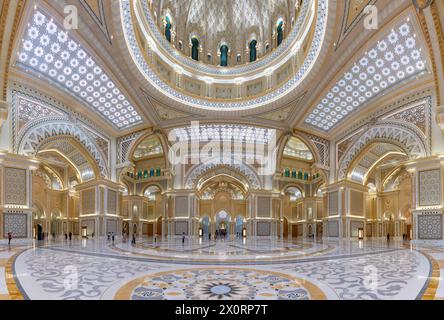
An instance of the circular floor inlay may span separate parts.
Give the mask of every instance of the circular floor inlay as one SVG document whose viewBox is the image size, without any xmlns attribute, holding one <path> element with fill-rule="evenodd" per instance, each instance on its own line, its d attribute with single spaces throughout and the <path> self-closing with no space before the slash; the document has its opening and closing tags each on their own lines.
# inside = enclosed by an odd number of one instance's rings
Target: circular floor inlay
<svg viewBox="0 0 444 320">
<path fill-rule="evenodd" d="M 211 293 L 219 295 L 223 295 L 227 294 L 231 291 L 231 287 L 228 285 L 215 285 L 210 288 Z"/>
<path fill-rule="evenodd" d="M 119 289 L 115 295 L 115 299 L 149 300 L 169 299 L 214 300 L 224 300 L 237 299 L 241 300 L 262 299 L 281 299 L 292 300 L 325 299 L 325 294 L 316 286 L 307 280 L 280 273 L 260 270 L 233 268 L 202 268 L 200 269 L 186 269 L 150 274 L 131 281 Z"/>
</svg>

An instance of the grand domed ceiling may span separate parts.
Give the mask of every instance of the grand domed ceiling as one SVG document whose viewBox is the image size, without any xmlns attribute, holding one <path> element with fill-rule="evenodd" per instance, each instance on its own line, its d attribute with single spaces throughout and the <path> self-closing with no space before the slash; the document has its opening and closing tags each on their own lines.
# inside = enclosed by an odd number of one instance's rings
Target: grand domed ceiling
<svg viewBox="0 0 444 320">
<path fill-rule="evenodd" d="M 266 106 L 290 94 L 294 100 L 295 90 L 308 75 L 316 62 L 323 43 L 328 13 L 328 4 L 326 0 L 259 1 L 255 0 L 243 1 L 199 1 L 195 0 L 179 1 L 153 1 L 145 0 L 137 1 L 127 0 L 120 3 L 123 31 L 125 35 L 126 44 L 139 72 L 154 89 L 155 94 L 160 99 L 170 98 L 169 105 L 182 104 L 190 111 L 190 107 L 201 109 L 224 111 L 243 110 Z"/>
<path fill-rule="evenodd" d="M 258 55 L 260 57 L 270 52 L 277 47 L 279 33 L 288 34 L 293 26 L 301 8 L 302 0 L 284 0 L 272 1 L 248 0 L 244 1 L 230 0 L 217 1 L 213 0 L 175 0 L 171 1 L 150 1 L 150 11 L 161 33 L 171 32 L 171 43 L 178 51 L 187 56 L 191 57 L 193 43 L 198 44 L 198 59 L 206 64 L 220 65 L 220 49 L 224 44 L 228 47 L 231 54 L 227 66 L 234 66 L 250 62 L 250 49 L 254 45 Z"/>
</svg>

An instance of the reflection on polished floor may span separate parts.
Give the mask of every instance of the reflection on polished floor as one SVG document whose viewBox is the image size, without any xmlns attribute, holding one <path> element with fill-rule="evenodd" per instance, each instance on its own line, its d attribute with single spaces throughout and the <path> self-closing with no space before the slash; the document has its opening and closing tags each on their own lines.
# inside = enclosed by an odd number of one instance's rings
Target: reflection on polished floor
<svg viewBox="0 0 444 320">
<path fill-rule="evenodd" d="M 128 242 L 88 239 L 67 241 L 63 239 L 44 241 L 14 240 L 10 248 L 5 241 L 0 242 L 0 299 L 132 299 L 136 300 L 171 299 L 290 299 L 444 299 L 444 286 L 440 276 L 444 270 L 444 251 L 441 243 L 411 244 L 407 242 L 378 240 L 368 241 L 339 241 L 335 240 L 313 241 L 281 241 L 266 239 L 236 239 L 211 241 L 188 237 L 183 245 L 181 238 L 159 241 L 152 238 L 140 238 L 135 246 Z"/>
</svg>

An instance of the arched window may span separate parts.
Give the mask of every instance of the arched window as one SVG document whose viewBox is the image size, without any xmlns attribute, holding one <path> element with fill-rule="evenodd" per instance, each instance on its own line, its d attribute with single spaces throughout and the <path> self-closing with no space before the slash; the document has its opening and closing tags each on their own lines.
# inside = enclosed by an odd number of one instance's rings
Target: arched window
<svg viewBox="0 0 444 320">
<path fill-rule="evenodd" d="M 169 17 L 167 15 L 165 18 L 165 36 L 168 41 L 171 42 L 171 31 L 172 25 Z"/>
<path fill-rule="evenodd" d="M 250 62 L 252 62 L 256 61 L 257 57 L 257 50 L 256 48 L 257 42 L 256 40 L 252 40 L 249 45 L 250 53 Z"/>
<path fill-rule="evenodd" d="M 196 60 L 197 61 L 199 60 L 198 53 L 199 46 L 199 42 L 197 38 L 195 37 L 193 37 L 191 41 L 192 45 L 191 51 L 191 55 L 192 59 Z"/>
<path fill-rule="evenodd" d="M 278 23 L 277 28 L 277 44 L 278 46 L 282 43 L 284 35 L 283 34 L 283 22 L 281 19 Z"/>
<path fill-rule="evenodd" d="M 227 66 L 228 64 L 228 47 L 226 45 L 222 45 L 220 48 L 220 65 L 223 66 Z"/>
</svg>

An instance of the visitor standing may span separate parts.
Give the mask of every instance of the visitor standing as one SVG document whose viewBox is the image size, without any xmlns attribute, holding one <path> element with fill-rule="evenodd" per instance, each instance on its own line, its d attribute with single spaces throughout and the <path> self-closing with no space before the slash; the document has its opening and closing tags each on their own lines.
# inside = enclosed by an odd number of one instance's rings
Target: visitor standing
<svg viewBox="0 0 444 320">
<path fill-rule="evenodd" d="M 112 232 L 112 243 L 114 243 L 115 237 L 114 232 Z"/>
<path fill-rule="evenodd" d="M 72 238 L 72 232 L 69 232 L 69 239 L 71 242 Z"/>
<path fill-rule="evenodd" d="M 12 238 L 12 233 L 10 232 L 8 232 L 8 245 L 10 246 Z"/>
<path fill-rule="evenodd" d="M 185 242 L 185 232 L 183 232 L 182 237 L 182 244 L 186 243 Z"/>
</svg>

